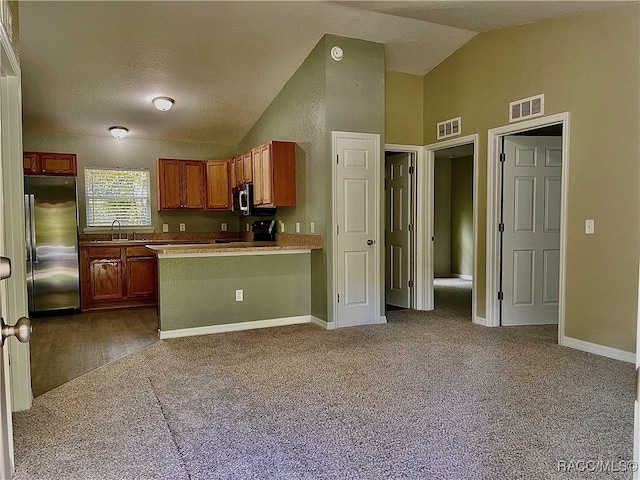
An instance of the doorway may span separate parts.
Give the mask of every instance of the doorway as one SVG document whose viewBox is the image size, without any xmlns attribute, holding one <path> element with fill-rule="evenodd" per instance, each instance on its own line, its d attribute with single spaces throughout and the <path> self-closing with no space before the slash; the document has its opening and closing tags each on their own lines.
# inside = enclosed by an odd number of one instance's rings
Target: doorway
<svg viewBox="0 0 640 480">
<path fill-rule="evenodd" d="M 417 197 L 422 191 L 422 197 L 416 200 L 416 257 L 423 251 L 422 269 L 416 271 L 416 280 L 420 279 L 426 294 L 424 310 L 435 309 L 436 303 L 434 294 L 436 278 L 455 278 L 457 282 L 445 282 L 444 288 L 458 287 L 471 291 L 471 321 L 484 325 L 484 319 L 478 318 L 476 294 L 477 267 L 478 169 L 478 133 L 425 146 L 425 157 L 422 167 L 417 169 Z"/>
<path fill-rule="evenodd" d="M 568 178 L 568 163 L 569 113 L 563 113 L 489 130 L 488 174 L 487 244 L 487 326 L 497 326 L 513 323 L 512 319 L 503 324 L 503 302 L 518 303 L 525 307 L 546 303 L 556 312 L 558 327 L 558 343 L 563 345 L 564 323 L 564 284 L 566 232 L 566 197 Z M 519 159 L 512 160 L 524 167 L 532 169 L 538 164 L 542 168 L 555 165 L 556 172 L 535 174 L 531 171 L 509 172 L 510 166 L 502 167 L 509 162 L 501 162 L 502 147 L 513 148 L 508 145 L 536 142 L 523 138 L 534 137 L 558 137 L 557 146 L 548 148 L 531 146 L 515 147 L 513 155 L 520 155 Z M 557 238 L 552 245 L 536 247 L 507 237 L 519 230 L 523 233 L 530 231 L 529 236 L 546 231 L 556 231 Z M 510 312 L 509 316 L 517 322 L 523 317 L 526 323 L 542 323 L 538 320 L 527 321 L 524 314 Z M 545 204 L 545 197 L 553 196 L 557 207 L 551 208 Z M 536 149 L 546 149 L 547 153 L 538 159 Z M 509 285 L 509 292 L 502 289 L 502 285 Z M 525 234 L 522 241 L 528 241 L 529 237 Z M 502 181 L 506 182 L 503 190 Z"/>
</svg>

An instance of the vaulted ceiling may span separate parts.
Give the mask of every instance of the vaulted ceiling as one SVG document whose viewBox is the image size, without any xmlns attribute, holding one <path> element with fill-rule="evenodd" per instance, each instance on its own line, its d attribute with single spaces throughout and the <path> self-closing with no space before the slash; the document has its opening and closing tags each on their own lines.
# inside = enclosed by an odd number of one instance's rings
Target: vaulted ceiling
<svg viewBox="0 0 640 480">
<path fill-rule="evenodd" d="M 20 2 L 20 57 L 22 70 L 24 131 L 39 133 L 109 136 L 108 127 L 116 125 L 128 126 L 131 138 L 237 145 L 325 33 L 357 38 L 385 44 L 387 69 L 421 75 L 431 70 L 479 32 L 630 3 L 619 1 L 447 1 L 365 1 L 345 2 L 215 1 L 205 2 L 167 1 L 118 2 L 70 1 Z M 150 100 L 158 95 L 175 98 L 175 107 L 167 113 L 153 109 Z"/>
</svg>

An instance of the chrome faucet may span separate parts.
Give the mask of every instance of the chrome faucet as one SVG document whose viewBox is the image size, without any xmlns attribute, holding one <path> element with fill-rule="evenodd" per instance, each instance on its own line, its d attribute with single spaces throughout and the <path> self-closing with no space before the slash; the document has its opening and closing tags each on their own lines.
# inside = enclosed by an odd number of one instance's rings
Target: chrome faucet
<svg viewBox="0 0 640 480">
<path fill-rule="evenodd" d="M 117 219 L 116 219 L 112 222 L 111 227 L 111 239 L 112 241 L 116 239 L 115 238 L 113 231 L 115 224 L 117 221 L 118 227 L 118 240 L 122 240 L 121 224 L 119 220 Z"/>
</svg>

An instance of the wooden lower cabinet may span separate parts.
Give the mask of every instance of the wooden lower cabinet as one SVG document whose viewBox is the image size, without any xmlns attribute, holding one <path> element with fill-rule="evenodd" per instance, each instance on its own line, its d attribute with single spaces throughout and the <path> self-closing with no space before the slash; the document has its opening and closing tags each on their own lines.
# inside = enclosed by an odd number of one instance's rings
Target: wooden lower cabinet
<svg viewBox="0 0 640 480">
<path fill-rule="evenodd" d="M 156 285 L 157 281 L 156 277 L 156 258 L 139 257 L 141 258 L 133 257 L 135 258 L 127 258 L 127 298 L 149 297 L 153 296 L 155 299 Z"/>
<path fill-rule="evenodd" d="M 152 306 L 157 304 L 157 259 L 152 251 L 143 246 L 127 247 L 87 246 L 81 248 L 82 311 L 139 306 Z"/>
<path fill-rule="evenodd" d="M 114 259 L 90 259 L 90 297 L 92 301 L 109 300 L 122 299 L 124 295 L 122 281 L 122 263 L 120 258 Z"/>
</svg>

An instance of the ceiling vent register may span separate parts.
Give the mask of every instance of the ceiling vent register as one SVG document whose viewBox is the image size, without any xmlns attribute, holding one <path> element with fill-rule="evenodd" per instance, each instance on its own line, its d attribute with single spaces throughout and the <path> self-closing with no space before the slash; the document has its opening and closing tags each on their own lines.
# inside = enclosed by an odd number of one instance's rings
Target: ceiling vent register
<svg viewBox="0 0 640 480">
<path fill-rule="evenodd" d="M 544 115 L 544 93 L 531 97 L 515 101 L 509 104 L 509 121 L 512 122 Z"/>
<path fill-rule="evenodd" d="M 437 138 L 438 140 L 459 135 L 461 132 L 461 116 L 456 118 L 437 123 Z"/>
</svg>

